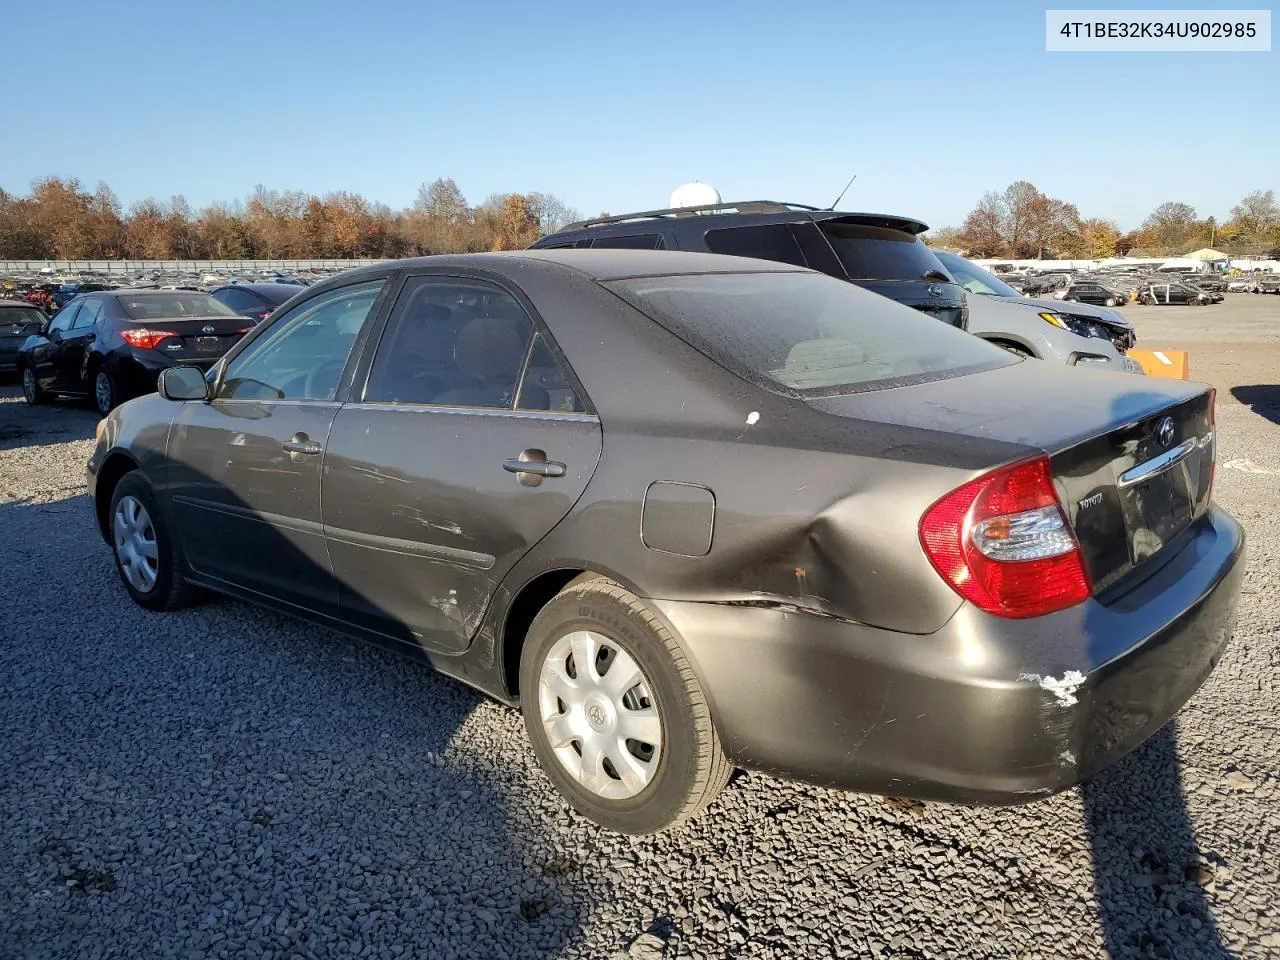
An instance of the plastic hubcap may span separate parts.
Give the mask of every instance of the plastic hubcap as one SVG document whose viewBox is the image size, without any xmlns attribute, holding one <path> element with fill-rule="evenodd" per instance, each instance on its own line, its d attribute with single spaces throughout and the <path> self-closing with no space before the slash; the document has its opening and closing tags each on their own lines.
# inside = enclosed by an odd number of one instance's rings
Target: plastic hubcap
<svg viewBox="0 0 1280 960">
<path fill-rule="evenodd" d="M 664 732 L 648 680 L 634 658 L 606 636 L 590 631 L 576 631 L 562 637 L 552 645 L 540 669 L 538 693 L 539 716 L 548 742 L 563 769 L 585 789 L 603 799 L 622 800 L 638 795 L 653 780 L 661 755 Z"/>
<path fill-rule="evenodd" d="M 146 509 L 136 497 L 124 496 L 117 505 L 112 524 L 114 545 L 121 569 L 128 583 L 140 592 L 145 593 L 154 588 L 158 571 L 158 549 L 153 525 Z"/>
</svg>

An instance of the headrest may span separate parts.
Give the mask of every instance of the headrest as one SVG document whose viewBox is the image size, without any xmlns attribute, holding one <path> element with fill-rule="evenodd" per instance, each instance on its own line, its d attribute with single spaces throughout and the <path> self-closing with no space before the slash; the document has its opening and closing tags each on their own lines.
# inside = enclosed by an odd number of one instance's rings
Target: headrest
<svg viewBox="0 0 1280 960">
<path fill-rule="evenodd" d="M 478 317 L 468 322 L 459 332 L 454 347 L 455 359 L 462 372 L 473 377 L 484 379 L 510 376 L 514 379 L 517 375 L 524 357 L 526 346 L 522 320 L 502 317 Z"/>
</svg>

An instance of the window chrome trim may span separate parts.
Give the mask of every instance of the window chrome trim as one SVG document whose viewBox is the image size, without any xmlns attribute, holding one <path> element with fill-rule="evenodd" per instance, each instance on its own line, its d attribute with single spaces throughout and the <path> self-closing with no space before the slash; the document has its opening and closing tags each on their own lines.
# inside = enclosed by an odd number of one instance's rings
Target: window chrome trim
<svg viewBox="0 0 1280 960">
<path fill-rule="evenodd" d="M 196 402 L 207 403 L 215 405 L 229 404 L 267 406 L 291 406 L 310 405 L 327 408 L 337 408 L 342 406 L 342 402 L 337 400 L 320 399 L 288 398 L 280 399 L 256 398 L 215 397 L 209 400 Z"/>
<path fill-rule="evenodd" d="M 442 405 L 421 403 L 358 402 L 354 401 L 344 405 L 353 409 L 387 412 L 425 412 L 452 415 L 469 415 L 493 417 L 513 417 L 517 418 L 556 421 L 578 421 L 599 423 L 599 415 L 583 412 L 566 412 L 523 410 L 516 410 L 506 407 L 473 407 Z"/>
<path fill-rule="evenodd" d="M 1191 438 L 1155 457 L 1133 467 L 1119 475 L 1117 482 L 1118 488 L 1125 488 L 1159 475 L 1182 461 L 1195 449 L 1200 445 L 1196 438 Z"/>
</svg>

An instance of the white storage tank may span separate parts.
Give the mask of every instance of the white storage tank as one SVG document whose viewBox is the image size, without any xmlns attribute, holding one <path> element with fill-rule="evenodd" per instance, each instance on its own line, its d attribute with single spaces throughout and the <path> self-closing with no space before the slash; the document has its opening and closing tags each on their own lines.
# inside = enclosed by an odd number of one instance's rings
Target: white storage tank
<svg viewBox="0 0 1280 960">
<path fill-rule="evenodd" d="M 715 205 L 722 203 L 720 193 L 712 186 L 695 180 L 679 187 L 671 194 L 669 208 L 674 209 Z"/>
</svg>

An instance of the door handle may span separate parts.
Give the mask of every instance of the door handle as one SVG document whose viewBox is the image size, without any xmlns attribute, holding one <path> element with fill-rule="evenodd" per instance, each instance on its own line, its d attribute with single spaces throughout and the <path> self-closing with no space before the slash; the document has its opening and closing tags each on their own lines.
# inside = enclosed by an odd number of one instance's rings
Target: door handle
<svg viewBox="0 0 1280 960">
<path fill-rule="evenodd" d="M 290 453 L 292 459 L 298 462 L 302 456 L 318 455 L 323 451 L 320 443 L 309 439 L 304 433 L 298 433 L 291 440 L 285 441 L 281 445 L 284 451 Z"/>
<path fill-rule="evenodd" d="M 544 478 L 565 477 L 566 467 L 565 463 L 547 460 L 545 451 L 532 448 L 524 451 L 516 458 L 510 458 L 503 461 L 503 468 L 508 472 L 516 474 L 521 484 L 528 486 L 538 486 Z"/>
</svg>

